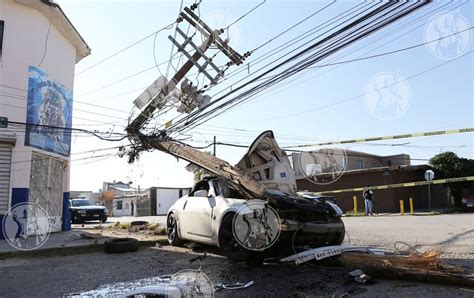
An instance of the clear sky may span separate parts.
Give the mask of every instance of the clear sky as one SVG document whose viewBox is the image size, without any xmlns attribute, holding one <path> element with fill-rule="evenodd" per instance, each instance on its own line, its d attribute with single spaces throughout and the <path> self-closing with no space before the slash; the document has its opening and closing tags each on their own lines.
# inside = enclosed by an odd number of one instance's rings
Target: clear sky
<svg viewBox="0 0 474 298">
<path fill-rule="evenodd" d="M 215 118 L 189 133 L 195 145 L 210 143 L 215 135 L 218 141 L 248 144 L 262 131 L 272 129 L 281 145 L 314 143 L 323 140 L 340 140 L 455 128 L 472 127 L 474 122 L 473 92 L 474 78 L 473 74 L 474 62 L 472 51 L 474 35 L 471 29 L 458 37 L 458 53 L 452 57 L 436 48 L 434 43 L 407 51 L 381 57 L 340 65 L 315 68 L 291 78 L 296 80 L 279 88 L 272 88 L 248 102 Z M 161 74 L 154 66 L 153 38 L 149 38 L 130 49 L 76 76 L 74 92 L 74 100 L 106 107 L 101 108 L 75 102 L 73 126 L 102 131 L 123 132 L 135 98 Z M 92 49 L 92 54 L 76 66 L 77 74 L 126 46 L 173 22 L 177 16 L 181 1 L 58 1 L 62 8 Z M 137 163 L 130 165 L 122 158 L 107 155 L 117 150 L 87 152 L 91 150 L 117 146 L 122 143 L 101 141 L 93 137 L 73 137 L 72 151 L 71 190 L 98 190 L 104 181 L 120 180 L 129 181 L 144 188 L 151 186 L 191 186 L 193 176 L 183 169 L 187 163 L 160 152 L 144 152 Z M 387 52 L 439 38 L 439 28 L 451 28 L 451 32 L 474 25 L 474 3 L 436 1 L 424 9 L 324 60 L 319 65 Z M 230 44 L 241 53 L 254 48 L 316 11 L 328 5 L 333 1 L 273 1 L 269 0 L 229 29 Z M 443 151 L 453 151 L 463 157 L 474 158 L 472 133 L 363 144 L 347 145 L 343 148 L 384 155 L 406 153 L 411 155 L 413 164 L 426 163 L 430 157 Z M 203 0 L 200 6 L 200 15 L 212 27 L 225 27 L 262 1 L 227 1 Z M 319 13 L 257 51 L 246 62 L 250 63 L 261 55 L 354 6 L 364 1 L 338 1 Z M 169 60 L 171 46 L 168 35 L 173 35 L 173 30 L 159 32 L 156 38 L 155 57 L 158 63 Z M 277 56 L 255 65 L 215 87 L 209 95 L 242 80 L 251 73 Z M 244 149 L 217 146 L 217 156 L 235 164 L 244 153 Z M 376 95 L 387 99 L 394 94 L 403 100 L 395 108 L 375 106 Z M 385 93 L 369 92 L 394 79 L 407 79 Z M 170 114 L 161 116 L 160 124 L 174 116 Z M 202 80 L 202 76 L 189 75 L 190 80 Z M 159 68 L 164 75 L 168 69 L 165 63 Z M 456 19 L 457 26 L 448 26 L 451 19 Z M 179 27 L 186 32 L 188 26 L 182 22 Z M 287 50 L 305 46 L 302 42 Z M 185 6 L 192 5 L 193 1 L 184 1 Z M 200 43 L 199 33 L 193 40 Z M 127 77 L 150 68 L 139 75 Z M 239 68 L 234 65 L 228 72 Z"/>
</svg>

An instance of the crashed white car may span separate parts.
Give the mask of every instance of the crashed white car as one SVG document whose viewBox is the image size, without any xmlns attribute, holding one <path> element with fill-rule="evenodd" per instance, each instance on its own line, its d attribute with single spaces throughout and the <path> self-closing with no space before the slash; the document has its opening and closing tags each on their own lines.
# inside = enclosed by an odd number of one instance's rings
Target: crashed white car
<svg viewBox="0 0 474 298">
<path fill-rule="evenodd" d="M 291 252 L 298 247 L 315 247 L 341 244 L 345 235 L 345 229 L 341 217 L 342 212 L 335 204 L 314 198 L 297 195 L 294 173 L 286 153 L 278 146 L 271 131 L 266 131 L 257 138 L 237 166 L 265 187 L 266 193 L 261 197 L 255 197 L 249 200 L 241 190 L 241 185 L 234 184 L 221 177 L 208 177 L 196 183 L 191 192 L 174 203 L 168 212 L 167 221 L 168 240 L 171 245 L 179 245 L 186 240 L 218 246 L 231 261 L 242 261 L 262 257 L 266 254 L 278 252 L 279 254 Z"/>
</svg>

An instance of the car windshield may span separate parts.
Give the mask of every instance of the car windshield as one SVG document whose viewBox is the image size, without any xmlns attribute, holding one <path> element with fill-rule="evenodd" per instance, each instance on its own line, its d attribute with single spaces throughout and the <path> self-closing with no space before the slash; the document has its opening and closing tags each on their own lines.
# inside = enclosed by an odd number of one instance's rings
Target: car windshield
<svg viewBox="0 0 474 298">
<path fill-rule="evenodd" d="M 93 206 L 96 205 L 89 200 L 90 199 L 81 199 L 79 200 L 72 200 L 71 203 L 73 207 L 89 206 Z"/>
</svg>

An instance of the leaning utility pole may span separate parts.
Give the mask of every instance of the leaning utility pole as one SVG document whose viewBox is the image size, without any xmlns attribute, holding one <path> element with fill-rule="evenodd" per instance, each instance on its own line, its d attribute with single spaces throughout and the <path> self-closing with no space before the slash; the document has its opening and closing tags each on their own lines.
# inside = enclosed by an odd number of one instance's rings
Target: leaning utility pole
<svg viewBox="0 0 474 298">
<path fill-rule="evenodd" d="M 130 140 L 140 143 L 145 149 L 156 149 L 167 153 L 195 164 L 226 179 L 241 190 L 248 200 L 257 197 L 264 197 L 266 192 L 265 188 L 252 177 L 246 174 L 239 168 L 233 166 L 226 162 L 207 153 L 200 151 L 178 142 L 168 139 L 164 136 L 148 136 L 141 133 L 140 130 L 145 123 L 152 117 L 154 111 L 163 107 L 166 102 L 169 95 L 194 65 L 213 83 L 217 81 L 223 74 L 205 54 L 211 45 L 215 46 L 230 59 L 233 64 L 238 65 L 242 64 L 244 57 L 231 48 L 228 44 L 219 37 L 223 30 L 213 30 L 189 8 L 185 7 L 183 12 L 181 12 L 179 21 L 185 20 L 194 27 L 205 37 L 205 41 L 198 47 L 192 41 L 182 30 L 176 28 L 177 31 L 185 40 L 184 44 L 180 44 L 171 36 L 168 37 L 188 59 L 186 63 L 179 69 L 173 77 L 150 101 L 137 117 L 130 123 L 126 129 Z M 207 65 L 211 67 L 218 72 L 217 77 L 212 77 L 206 70 Z M 191 56 L 185 49 L 186 45 L 191 45 L 195 51 Z M 206 60 L 201 66 L 198 62 L 202 57 Z"/>
</svg>

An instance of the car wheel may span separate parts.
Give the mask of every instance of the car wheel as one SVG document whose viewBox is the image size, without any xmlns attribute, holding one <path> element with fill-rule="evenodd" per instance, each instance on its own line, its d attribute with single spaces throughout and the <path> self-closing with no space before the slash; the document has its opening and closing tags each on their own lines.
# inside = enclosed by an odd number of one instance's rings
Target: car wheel
<svg viewBox="0 0 474 298">
<path fill-rule="evenodd" d="M 336 232 L 333 234 L 332 238 L 329 242 L 329 245 L 339 245 L 343 243 L 345 236 L 345 228 L 343 222 L 341 218 L 336 222 L 338 223 L 342 223 L 342 228 L 341 228 Z"/>
<path fill-rule="evenodd" d="M 237 262 L 248 261 L 252 259 L 258 252 L 251 251 L 245 248 L 235 239 L 232 226 L 235 213 L 231 213 L 224 216 L 219 229 L 218 242 L 220 248 L 224 253 L 229 260 Z"/>
<path fill-rule="evenodd" d="M 116 238 L 109 240 L 105 241 L 104 246 L 104 251 L 107 253 L 119 253 L 134 252 L 138 250 L 139 246 L 139 241 L 135 239 L 131 238 Z"/>
<path fill-rule="evenodd" d="M 109 217 L 105 216 L 99 221 L 102 223 L 106 223 L 108 218 Z"/>
<path fill-rule="evenodd" d="M 178 246 L 182 244 L 183 240 L 179 238 L 178 229 L 178 223 L 174 214 L 170 213 L 167 219 L 167 232 L 168 242 L 173 246 Z"/>
</svg>

